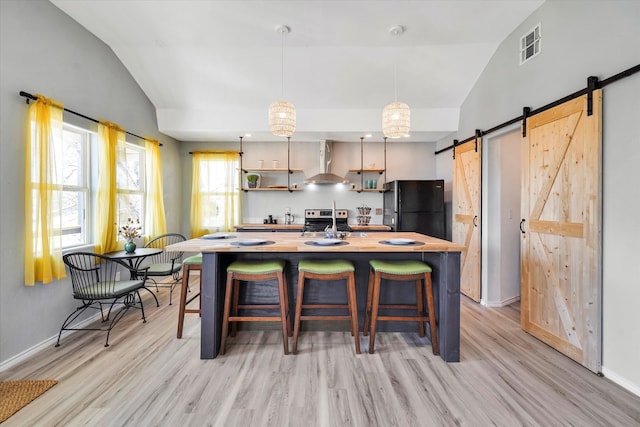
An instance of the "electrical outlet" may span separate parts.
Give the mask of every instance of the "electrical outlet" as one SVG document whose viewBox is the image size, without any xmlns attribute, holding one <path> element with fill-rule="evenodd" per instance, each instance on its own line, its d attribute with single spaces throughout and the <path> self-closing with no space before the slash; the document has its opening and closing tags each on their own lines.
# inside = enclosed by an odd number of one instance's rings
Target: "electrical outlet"
<svg viewBox="0 0 640 427">
<path fill-rule="evenodd" d="M 375 213 L 377 215 L 382 215 L 382 208 L 376 208 Z"/>
</svg>

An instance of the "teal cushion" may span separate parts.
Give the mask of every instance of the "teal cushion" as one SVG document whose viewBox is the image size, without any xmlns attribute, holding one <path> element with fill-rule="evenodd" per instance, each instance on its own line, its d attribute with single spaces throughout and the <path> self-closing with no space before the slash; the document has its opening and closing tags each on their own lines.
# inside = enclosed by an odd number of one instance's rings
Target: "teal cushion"
<svg viewBox="0 0 640 427">
<path fill-rule="evenodd" d="M 350 262 L 346 260 L 301 260 L 298 266 L 298 270 L 316 274 L 335 274 L 355 271 L 354 265 Z"/>
<path fill-rule="evenodd" d="M 200 254 L 188 257 L 183 260 L 182 264 L 202 264 L 202 253 L 200 253 Z"/>
<path fill-rule="evenodd" d="M 283 260 L 241 260 L 231 263 L 227 268 L 227 272 L 231 272 L 243 274 L 255 275 L 276 273 L 284 271 L 285 261 Z"/>
<path fill-rule="evenodd" d="M 370 260 L 370 264 L 373 270 L 389 274 L 402 275 L 409 275 L 426 273 L 432 271 L 431 267 L 421 261 L 415 260 L 402 260 L 398 261 L 376 260 Z"/>
</svg>

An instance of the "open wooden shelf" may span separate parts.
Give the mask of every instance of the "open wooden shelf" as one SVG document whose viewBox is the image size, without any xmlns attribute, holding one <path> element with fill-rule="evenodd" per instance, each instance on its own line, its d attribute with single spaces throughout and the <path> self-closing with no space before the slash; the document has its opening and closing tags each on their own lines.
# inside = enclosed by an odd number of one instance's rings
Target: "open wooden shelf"
<svg viewBox="0 0 640 427">
<path fill-rule="evenodd" d="M 348 173 L 358 173 L 356 174 L 365 173 L 376 173 L 381 174 L 386 170 L 382 169 L 349 169 Z"/>
<path fill-rule="evenodd" d="M 259 172 L 280 173 L 288 173 L 303 172 L 303 169 L 298 169 L 290 168 L 292 169 L 282 168 L 243 168 L 243 172 L 247 173 L 248 172 Z"/>
<path fill-rule="evenodd" d="M 249 188 L 243 187 L 242 190 L 243 191 L 247 192 L 252 191 L 291 191 L 289 192 L 297 191 L 301 191 L 304 189 L 300 187 L 294 188 L 293 187 L 287 188 L 288 187 L 282 188 L 271 188 L 265 187 L 253 188 Z"/>
</svg>

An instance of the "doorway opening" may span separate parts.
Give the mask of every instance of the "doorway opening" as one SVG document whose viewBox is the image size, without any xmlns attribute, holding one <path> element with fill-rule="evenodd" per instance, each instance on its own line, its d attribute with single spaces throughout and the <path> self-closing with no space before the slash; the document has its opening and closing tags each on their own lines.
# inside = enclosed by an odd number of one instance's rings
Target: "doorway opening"
<svg viewBox="0 0 640 427">
<path fill-rule="evenodd" d="M 521 216 L 520 210 L 521 200 L 521 133 L 518 125 L 504 129 L 503 132 L 484 136 L 486 142 L 483 146 L 482 170 L 486 171 L 482 177 L 482 244 L 481 304 L 488 307 L 500 307 L 510 305 L 520 300 L 520 232 L 519 227 Z"/>
</svg>

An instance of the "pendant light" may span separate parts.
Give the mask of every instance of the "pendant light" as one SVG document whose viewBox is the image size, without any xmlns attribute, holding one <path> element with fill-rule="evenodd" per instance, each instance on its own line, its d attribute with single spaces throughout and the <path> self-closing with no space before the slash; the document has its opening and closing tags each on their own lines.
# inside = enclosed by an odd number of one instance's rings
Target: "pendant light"
<svg viewBox="0 0 640 427">
<path fill-rule="evenodd" d="M 296 112 L 293 104 L 283 99 L 270 103 L 268 118 L 269 130 L 274 136 L 290 137 L 294 134 L 296 125 Z M 290 32 L 290 27 L 283 25 L 276 26 L 276 32 L 280 33 L 282 38 L 281 51 L 281 95 L 284 99 L 284 36 Z"/>
<path fill-rule="evenodd" d="M 397 101 L 397 62 L 394 60 L 394 101 L 384 107 L 382 117 L 382 125 L 383 133 L 385 137 L 394 139 L 402 137 L 410 133 L 410 111 L 409 106 L 405 103 Z M 401 35 L 405 31 L 405 27 L 397 25 L 391 28 L 389 31 L 392 35 L 397 36 Z"/>
</svg>

